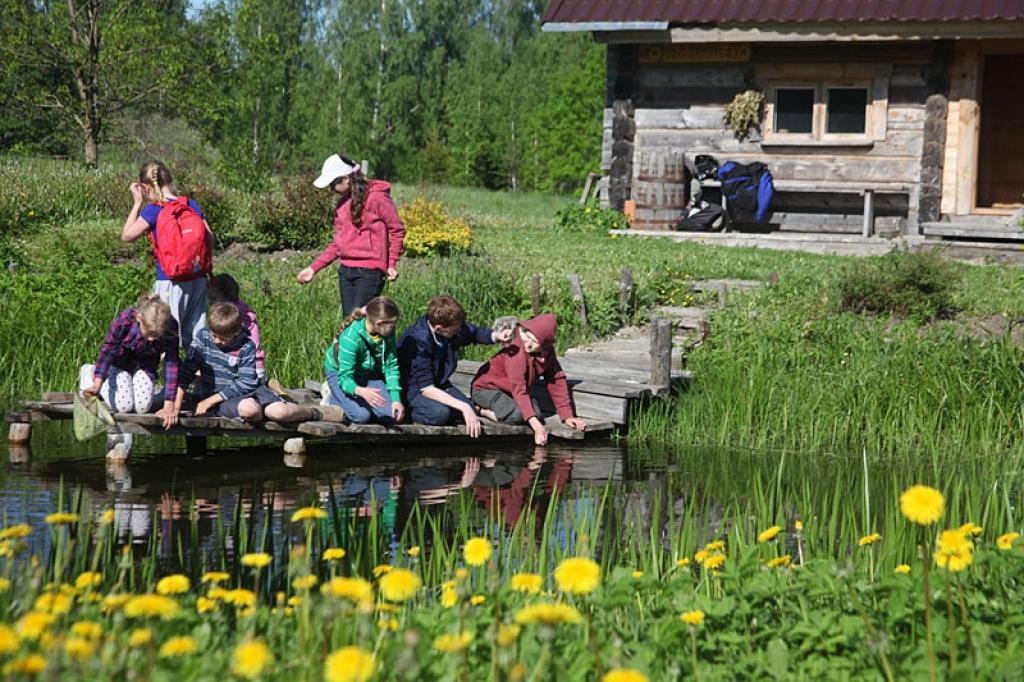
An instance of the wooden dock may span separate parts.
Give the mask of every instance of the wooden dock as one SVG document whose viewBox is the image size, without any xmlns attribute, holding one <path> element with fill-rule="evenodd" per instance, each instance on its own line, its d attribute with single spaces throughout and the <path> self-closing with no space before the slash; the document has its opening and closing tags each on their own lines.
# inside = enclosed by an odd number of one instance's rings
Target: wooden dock
<svg viewBox="0 0 1024 682">
<path fill-rule="evenodd" d="M 235 419 L 205 416 L 182 416 L 176 426 L 165 430 L 160 419 L 154 414 L 116 413 L 107 440 L 108 458 L 114 460 L 128 458 L 134 436 L 185 436 L 188 454 L 199 455 L 205 453 L 207 437 L 284 440 L 285 452 L 295 455 L 305 454 L 305 440 L 345 443 L 420 441 L 440 438 L 468 440 L 463 426 L 431 426 L 408 423 L 393 425 L 340 423 L 321 421 L 282 423 L 267 421 L 253 424 Z M 576 412 L 588 425 L 583 433 L 568 428 L 555 416 L 546 416 L 550 437 L 574 441 L 609 435 L 613 430 L 627 426 L 631 404 L 639 401 L 668 397 L 673 385 L 688 378 L 685 373 L 673 371 L 671 365 L 671 336 L 657 335 L 664 326 L 654 325 L 651 340 L 641 340 L 640 347 L 649 347 L 647 366 L 625 366 L 612 361 L 572 357 L 562 360 L 567 375 Z M 28 446 L 34 423 L 73 419 L 73 393 L 47 393 L 38 400 L 21 402 L 18 410 L 7 413 L 6 418 L 10 424 L 8 441 L 11 446 Z M 513 425 L 481 419 L 483 438 L 532 438 L 532 430 L 526 425 Z M 308 381 L 303 387 L 285 390 L 287 398 L 299 404 L 317 405 L 320 398 L 320 382 Z M 463 359 L 451 382 L 468 394 L 470 382 L 482 363 Z M 544 386 L 534 386 L 534 395 L 545 414 L 555 412 Z"/>
</svg>

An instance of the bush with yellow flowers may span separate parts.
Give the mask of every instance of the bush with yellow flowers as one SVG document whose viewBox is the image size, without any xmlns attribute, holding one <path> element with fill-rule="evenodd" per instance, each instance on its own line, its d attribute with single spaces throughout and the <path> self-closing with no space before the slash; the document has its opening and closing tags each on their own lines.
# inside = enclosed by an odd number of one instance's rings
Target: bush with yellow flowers
<svg viewBox="0 0 1024 682">
<path fill-rule="evenodd" d="M 404 243 L 405 255 L 412 257 L 443 255 L 469 251 L 473 243 L 473 232 L 469 224 L 460 218 L 450 216 L 440 202 L 430 201 L 421 196 L 401 207 L 399 213 L 406 230 Z"/>
</svg>

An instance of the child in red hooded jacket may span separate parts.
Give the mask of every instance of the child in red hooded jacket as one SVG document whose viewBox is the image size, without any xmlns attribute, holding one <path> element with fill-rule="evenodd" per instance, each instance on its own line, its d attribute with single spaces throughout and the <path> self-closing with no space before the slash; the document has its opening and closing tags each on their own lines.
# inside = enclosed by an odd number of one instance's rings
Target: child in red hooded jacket
<svg viewBox="0 0 1024 682">
<path fill-rule="evenodd" d="M 481 416 L 497 421 L 527 424 L 533 429 L 535 444 L 546 445 L 548 435 L 543 422 L 539 417 L 537 403 L 530 397 L 530 388 L 538 378 L 543 377 L 558 415 L 565 424 L 578 431 L 585 430 L 585 422 L 574 415 L 566 377 L 557 359 L 554 346 L 557 324 L 555 315 L 547 313 L 519 323 L 516 327 L 512 342 L 496 354 L 480 368 L 471 385 L 472 400 L 479 407 Z"/>
<path fill-rule="evenodd" d="M 336 154 L 325 160 L 320 176 L 312 184 L 321 189 L 329 187 L 339 195 L 334 223 L 335 233 L 333 241 L 312 264 L 298 273 L 297 281 L 304 284 L 312 281 L 316 273 L 336 260 L 340 260 L 339 277 L 339 290 L 344 318 L 383 292 L 385 281 L 393 281 L 398 277 L 397 263 L 403 252 L 405 229 L 390 195 L 390 185 L 386 182 L 367 179 L 357 163 Z"/>
</svg>

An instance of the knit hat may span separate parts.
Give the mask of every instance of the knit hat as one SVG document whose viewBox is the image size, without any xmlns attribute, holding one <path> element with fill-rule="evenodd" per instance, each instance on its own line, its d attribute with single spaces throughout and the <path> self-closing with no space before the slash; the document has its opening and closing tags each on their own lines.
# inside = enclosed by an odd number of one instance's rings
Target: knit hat
<svg viewBox="0 0 1024 682">
<path fill-rule="evenodd" d="M 327 187 L 335 180 L 341 177 L 347 176 L 358 171 L 360 168 L 359 164 L 350 165 L 337 154 L 333 154 L 324 161 L 320 176 L 313 183 L 315 187 L 322 189 Z"/>
</svg>

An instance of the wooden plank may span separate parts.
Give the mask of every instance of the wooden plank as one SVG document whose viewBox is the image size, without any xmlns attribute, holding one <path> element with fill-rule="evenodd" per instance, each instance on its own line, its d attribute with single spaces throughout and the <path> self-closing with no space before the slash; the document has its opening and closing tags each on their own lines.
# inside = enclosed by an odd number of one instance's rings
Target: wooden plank
<svg viewBox="0 0 1024 682">
<path fill-rule="evenodd" d="M 73 402 L 74 396 L 75 394 L 71 392 L 47 392 L 42 394 L 41 400 L 48 402 L 63 402 L 68 403 Z"/>
<path fill-rule="evenodd" d="M 577 315 L 584 330 L 589 327 L 587 317 L 585 300 L 581 278 L 578 274 L 572 273 L 567 276 L 569 282 L 571 294 L 577 305 Z"/>
<path fill-rule="evenodd" d="M 616 424 L 624 424 L 629 402 L 632 398 L 577 391 L 570 379 L 571 395 L 578 416 L 608 420 Z M 554 414 L 554 407 L 544 386 L 541 384 L 532 388 L 531 395 L 537 400 L 543 411 Z M 451 383 L 466 394 L 470 396 L 470 384 L 473 374 L 457 373 L 451 378 Z M 635 392 L 637 398 L 651 393 L 647 390 L 639 390 Z M 608 388 L 609 392 L 613 390 L 625 392 L 622 387 Z"/>
<path fill-rule="evenodd" d="M 979 110 L 981 57 L 976 43 L 967 43 L 957 44 L 954 64 L 955 94 L 950 96 L 959 102 L 958 131 L 957 135 L 959 147 L 957 157 L 955 214 L 961 215 L 969 214 L 975 203 L 978 148 L 978 138 L 980 126 L 980 114 Z"/>
<path fill-rule="evenodd" d="M 746 64 L 721 65 L 695 64 L 643 64 L 638 67 L 634 82 L 637 88 L 644 89 L 691 87 L 704 87 L 741 89 L 746 81 L 748 69 Z"/>
<path fill-rule="evenodd" d="M 989 228 L 964 225 L 937 223 L 923 223 L 921 227 L 923 234 L 927 236 L 985 239 L 994 239 L 1018 242 L 1024 241 L 1024 230 L 1009 228 Z"/>
<path fill-rule="evenodd" d="M 646 371 L 630 370 L 619 365 L 594 360 L 587 354 L 580 353 L 582 357 L 563 357 L 558 360 L 567 374 L 567 379 L 573 394 L 591 394 L 619 398 L 638 398 L 658 391 L 661 387 L 650 385 L 647 381 Z M 469 384 L 476 372 L 474 365 L 482 364 L 475 361 L 462 360 L 452 378 L 452 383 L 465 392 L 469 390 Z M 642 342 L 638 342 L 638 349 L 643 350 Z"/>
</svg>

